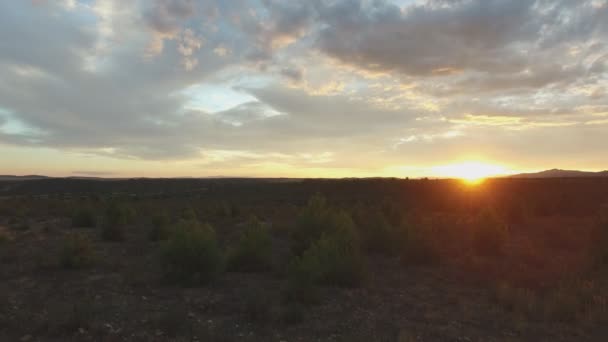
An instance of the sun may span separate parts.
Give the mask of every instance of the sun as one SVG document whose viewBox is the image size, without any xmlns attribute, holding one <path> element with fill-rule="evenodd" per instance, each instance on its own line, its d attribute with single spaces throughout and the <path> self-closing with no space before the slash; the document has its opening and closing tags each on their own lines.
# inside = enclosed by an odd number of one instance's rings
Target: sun
<svg viewBox="0 0 608 342">
<path fill-rule="evenodd" d="M 508 174 L 508 170 L 503 166 L 479 162 L 469 161 L 471 162 L 465 162 L 440 166 L 434 167 L 432 170 L 434 175 L 439 177 L 454 178 L 458 178 L 463 180 L 468 184 L 473 184 L 471 185 L 480 184 L 485 179 L 489 177 Z"/>
</svg>

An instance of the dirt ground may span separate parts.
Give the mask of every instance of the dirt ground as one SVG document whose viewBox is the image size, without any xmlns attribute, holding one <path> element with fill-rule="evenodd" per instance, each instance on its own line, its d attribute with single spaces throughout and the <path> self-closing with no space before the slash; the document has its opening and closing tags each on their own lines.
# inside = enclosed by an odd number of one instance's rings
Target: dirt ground
<svg viewBox="0 0 608 342">
<path fill-rule="evenodd" d="M 511 310 L 496 300 L 496 289 L 484 277 L 501 273 L 512 282 L 554 282 L 570 268 L 577 269 L 584 258 L 577 258 L 577 241 L 568 233 L 562 240 L 553 232 L 553 245 L 545 243 L 544 248 L 564 251 L 547 260 L 540 246 L 532 246 L 534 238 L 515 239 L 512 255 L 501 266 L 467 262 L 455 260 L 437 266 L 404 268 L 397 260 L 385 257 L 372 257 L 369 261 L 370 277 L 362 287 L 354 289 L 322 288 L 323 300 L 317 306 L 301 307 L 284 303 L 280 295 L 285 279 L 278 273 L 255 274 L 227 273 L 208 286 L 187 288 L 166 284 L 161 280 L 158 259 L 158 243 L 148 241 L 144 225 L 131 226 L 124 242 L 102 242 L 97 228 L 71 228 L 69 219 L 48 219 L 30 223 L 30 229 L 23 231 L 9 229 L 9 221 L 5 217 L 0 223 L 13 239 L 0 247 L 0 341 L 606 341 L 608 328 L 601 320 L 572 318 L 553 320 L 531 318 L 518 310 Z M 59 267 L 58 255 L 64 236 L 75 229 L 89 235 L 94 242 L 95 258 L 94 266 L 81 270 L 67 270 Z M 528 224 L 541 228 L 533 230 L 542 236 L 551 234 L 554 220 L 535 220 Z M 569 229 L 590 224 L 583 220 L 559 220 Z M 532 274 L 543 279 L 526 279 L 525 274 Z M 584 242 L 585 234 L 575 234 Z"/>
</svg>

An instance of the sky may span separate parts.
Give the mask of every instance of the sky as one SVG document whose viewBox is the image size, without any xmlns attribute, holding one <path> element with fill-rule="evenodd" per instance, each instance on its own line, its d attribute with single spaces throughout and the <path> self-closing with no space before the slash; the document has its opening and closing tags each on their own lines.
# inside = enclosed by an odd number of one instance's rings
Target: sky
<svg viewBox="0 0 608 342">
<path fill-rule="evenodd" d="M 150 177 L 217 176 L 276 177 L 402 177 L 451 176 L 471 167 L 498 174 L 557 168 L 593 170 L 608 169 L 608 4 L 606 0 L 144 0 L 20 0 L 0 2 L 0 174 L 43 174 L 53 176 Z"/>
</svg>

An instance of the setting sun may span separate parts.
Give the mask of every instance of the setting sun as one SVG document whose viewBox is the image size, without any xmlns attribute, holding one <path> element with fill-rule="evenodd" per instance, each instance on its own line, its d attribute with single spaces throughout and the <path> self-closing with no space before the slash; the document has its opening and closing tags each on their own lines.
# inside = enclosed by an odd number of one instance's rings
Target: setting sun
<svg viewBox="0 0 608 342">
<path fill-rule="evenodd" d="M 507 169 L 503 166 L 490 164 L 479 162 L 465 162 L 435 167 L 432 170 L 435 175 L 441 177 L 449 177 L 458 178 L 466 181 L 467 183 L 474 184 L 480 183 L 484 178 L 495 176 L 504 175 L 509 173 Z"/>
</svg>

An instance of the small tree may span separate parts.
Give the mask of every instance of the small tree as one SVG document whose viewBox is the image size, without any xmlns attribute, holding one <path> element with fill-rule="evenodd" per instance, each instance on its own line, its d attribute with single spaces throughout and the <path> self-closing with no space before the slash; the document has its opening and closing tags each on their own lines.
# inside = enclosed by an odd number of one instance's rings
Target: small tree
<svg viewBox="0 0 608 342">
<path fill-rule="evenodd" d="M 355 212 L 356 221 L 364 248 L 370 252 L 391 255 L 396 251 L 397 243 L 397 232 L 393 226 L 382 212 L 376 208 L 370 209 L 366 209 L 363 207 L 358 207 Z"/>
<path fill-rule="evenodd" d="M 162 265 L 167 279 L 184 284 L 204 284 L 214 279 L 223 270 L 223 256 L 217 241 L 215 233 L 212 227 L 207 224 L 201 224 L 196 221 L 182 221 L 174 230 L 169 240 L 165 242 L 162 248 Z"/>
<path fill-rule="evenodd" d="M 228 262 L 229 270 L 249 272 L 265 271 L 272 267 L 272 244 L 271 237 L 266 226 L 256 218 L 252 217 L 249 221 L 245 230 L 242 234 L 239 243 L 236 248 L 229 253 Z"/>
<path fill-rule="evenodd" d="M 290 281 L 295 287 L 308 286 L 312 284 L 317 284 L 332 285 L 346 287 L 351 287 L 359 285 L 364 279 L 366 274 L 366 263 L 360 249 L 359 242 L 356 233 L 352 227 L 343 226 L 330 233 L 324 233 L 322 237 L 314 243 L 300 256 L 296 256 L 290 265 L 289 273 Z"/>
<path fill-rule="evenodd" d="M 340 230 L 350 231 L 354 231 L 354 223 L 351 217 L 346 213 L 330 207 L 324 197 L 320 195 L 315 195 L 309 201 L 307 207 L 303 209 L 299 215 L 294 229 L 291 233 L 292 247 L 292 252 L 297 255 L 301 255 L 306 250 L 324 234 L 332 234 Z"/>
<path fill-rule="evenodd" d="M 439 256 L 436 245 L 434 243 L 429 229 L 424 229 L 409 222 L 404 220 L 402 224 L 399 227 L 395 240 L 399 247 L 398 248 L 401 261 L 403 265 L 430 265 L 439 262 Z"/>
</svg>

